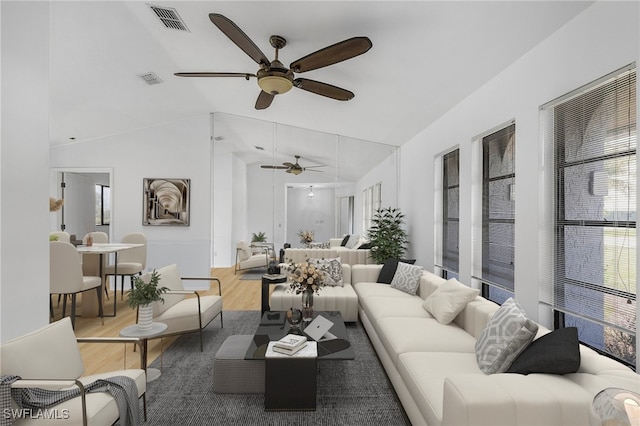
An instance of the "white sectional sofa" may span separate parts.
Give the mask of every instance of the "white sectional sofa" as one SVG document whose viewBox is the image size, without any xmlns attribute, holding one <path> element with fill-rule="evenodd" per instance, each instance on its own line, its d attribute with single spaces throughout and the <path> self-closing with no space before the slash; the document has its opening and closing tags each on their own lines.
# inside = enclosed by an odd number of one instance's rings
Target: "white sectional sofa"
<svg viewBox="0 0 640 426">
<path fill-rule="evenodd" d="M 333 258 L 340 258 L 342 263 L 351 265 L 362 264 L 375 264 L 375 261 L 371 258 L 369 249 L 353 249 L 341 246 L 342 238 L 331 238 L 329 241 L 329 248 L 289 248 L 285 249 L 284 259 L 287 263 L 291 261 L 296 263 L 304 261 L 305 259 L 320 258 L 328 259 Z"/>
<path fill-rule="evenodd" d="M 320 292 L 314 295 L 314 300 L 313 309 L 319 311 L 340 311 L 342 317 L 345 322 L 356 322 L 358 318 L 358 298 L 351 284 L 351 266 L 348 264 L 343 264 L 343 286 L 324 286 Z M 271 295 L 270 304 L 271 310 L 280 311 L 285 311 L 291 308 L 301 309 L 302 305 L 302 296 L 291 291 L 288 284 L 284 283 L 275 286 Z"/>
<path fill-rule="evenodd" d="M 441 324 L 422 307 L 424 300 L 446 281 L 430 272 L 422 272 L 417 295 L 413 296 L 393 288 L 389 285 L 376 283 L 382 265 L 353 265 L 351 282 L 358 298 L 360 318 L 411 422 L 415 425 L 493 425 L 571 425 L 582 426 L 590 424 L 590 404 L 596 394 L 604 388 L 617 387 L 640 393 L 640 377 L 627 367 L 580 344 L 580 367 L 576 373 L 562 375 L 502 373 L 487 375 L 479 369 L 475 353 L 476 340 L 497 309 L 497 305 L 479 296 L 469 302 L 461 313 L 448 325 Z M 539 327 L 536 338 L 550 332 L 543 327 Z"/>
<path fill-rule="evenodd" d="M 375 263 L 370 256 L 370 250 L 366 249 L 336 249 L 338 248 L 323 249 L 290 248 L 286 248 L 284 258 L 285 262 L 292 261 L 296 263 L 302 262 L 306 259 L 323 259 L 340 258 L 342 263 L 350 265 L 363 264 L 371 264 Z"/>
</svg>

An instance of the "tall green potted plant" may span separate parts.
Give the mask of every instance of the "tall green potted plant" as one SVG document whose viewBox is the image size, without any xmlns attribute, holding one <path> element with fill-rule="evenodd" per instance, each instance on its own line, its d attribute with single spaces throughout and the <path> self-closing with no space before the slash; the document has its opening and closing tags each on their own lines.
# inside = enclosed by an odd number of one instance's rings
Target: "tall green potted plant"
<svg viewBox="0 0 640 426">
<path fill-rule="evenodd" d="M 368 234 L 371 245 L 370 254 L 376 263 L 381 264 L 390 258 L 399 259 L 404 255 L 408 241 L 408 235 L 402 227 L 404 222 L 404 216 L 399 209 L 390 207 L 376 210 Z"/>
<path fill-rule="evenodd" d="M 132 276 L 132 288 L 128 292 L 127 305 L 134 309 L 138 308 L 138 327 L 141 329 L 149 329 L 152 327 L 153 313 L 153 307 L 152 303 L 158 301 L 165 303 L 162 295 L 168 291 L 168 287 L 159 287 L 160 275 L 154 270 L 151 274 L 149 282 L 145 282 L 140 276 Z"/>
</svg>

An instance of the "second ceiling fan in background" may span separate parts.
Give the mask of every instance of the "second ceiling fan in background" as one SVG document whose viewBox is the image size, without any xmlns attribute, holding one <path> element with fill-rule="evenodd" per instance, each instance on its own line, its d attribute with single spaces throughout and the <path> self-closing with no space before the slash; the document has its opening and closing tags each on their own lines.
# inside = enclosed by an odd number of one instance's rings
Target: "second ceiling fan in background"
<svg viewBox="0 0 640 426">
<path fill-rule="evenodd" d="M 268 165 L 261 165 L 261 168 L 272 169 L 282 169 L 289 173 L 296 175 L 300 174 L 304 171 L 312 171 L 321 172 L 321 170 L 314 170 L 314 168 L 325 167 L 324 165 L 310 166 L 304 167 L 300 166 L 299 162 L 300 156 L 295 154 L 295 163 L 288 162 L 284 162 L 282 166 Z"/>
<path fill-rule="evenodd" d="M 182 77 L 242 77 L 248 80 L 253 77 L 257 78 L 261 90 L 255 105 L 255 109 L 265 109 L 269 107 L 276 95 L 286 93 L 293 87 L 330 98 L 343 101 L 350 100 L 355 96 L 353 92 L 330 84 L 304 78 L 295 78 L 294 73 L 302 73 L 334 64 L 360 55 L 368 51 L 373 45 L 368 37 L 354 37 L 329 46 L 307 55 L 293 62 L 286 68 L 278 58 L 279 50 L 286 45 L 286 39 L 277 35 L 272 35 L 269 42 L 275 49 L 275 59 L 271 62 L 248 36 L 232 21 L 221 14 L 211 13 L 209 18 L 223 33 L 260 66 L 256 74 L 248 73 L 220 72 L 179 72 L 174 75 Z"/>
</svg>

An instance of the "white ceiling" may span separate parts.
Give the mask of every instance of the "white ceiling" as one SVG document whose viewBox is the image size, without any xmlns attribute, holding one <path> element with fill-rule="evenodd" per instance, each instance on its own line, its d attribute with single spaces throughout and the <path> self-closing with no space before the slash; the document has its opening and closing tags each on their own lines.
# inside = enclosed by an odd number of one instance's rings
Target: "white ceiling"
<svg viewBox="0 0 640 426">
<path fill-rule="evenodd" d="M 318 130 L 336 138 L 368 140 L 398 147 L 588 6 L 592 2 L 566 1 L 354 1 L 254 1 L 157 1 L 56 1 L 51 3 L 51 144 L 58 144 L 90 140 L 211 112 L 250 119 L 251 124 L 278 123 L 296 128 Z M 286 65 L 307 54 L 352 36 L 368 36 L 374 45 L 368 53 L 338 64 L 297 75 L 343 87 L 356 93 L 352 101 L 340 102 L 297 89 L 276 97 L 270 108 L 260 111 L 253 109 L 259 90 L 255 79 L 231 78 L 209 78 L 189 79 L 172 76 L 174 72 L 211 71 L 256 73 L 258 66 L 211 23 L 207 15 L 212 12 L 221 13 L 236 23 L 270 59 L 275 55 L 268 41 L 270 35 L 277 34 L 287 38 L 288 44 L 280 53 L 280 59 Z M 164 28 L 147 4 L 175 8 L 190 30 L 186 32 Z M 163 84 L 148 86 L 137 75 L 153 71 L 163 80 Z M 283 148 L 283 153 L 305 155 L 306 146 L 298 141 L 296 146 Z M 225 137 L 229 140 L 233 130 L 227 127 Z"/>
</svg>

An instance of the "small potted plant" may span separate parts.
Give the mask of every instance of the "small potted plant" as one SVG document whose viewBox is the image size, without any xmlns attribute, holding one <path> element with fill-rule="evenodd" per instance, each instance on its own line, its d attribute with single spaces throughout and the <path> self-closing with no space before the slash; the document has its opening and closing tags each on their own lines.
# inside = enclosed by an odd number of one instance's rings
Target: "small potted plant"
<svg viewBox="0 0 640 426">
<path fill-rule="evenodd" d="M 266 234 L 263 232 L 259 232 L 257 233 L 252 233 L 252 237 L 251 242 L 254 243 L 262 243 L 267 242 Z"/>
<path fill-rule="evenodd" d="M 132 276 L 132 288 L 128 292 L 127 305 L 134 309 L 138 308 L 138 327 L 141 329 L 149 329 L 152 327 L 153 313 L 153 307 L 152 303 L 158 301 L 164 303 L 163 294 L 169 290 L 168 287 L 159 287 L 160 276 L 154 269 L 150 277 L 149 282 L 145 282 L 140 276 Z"/>
</svg>

